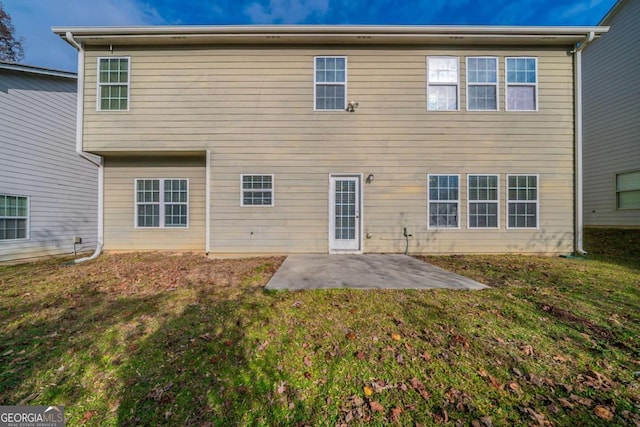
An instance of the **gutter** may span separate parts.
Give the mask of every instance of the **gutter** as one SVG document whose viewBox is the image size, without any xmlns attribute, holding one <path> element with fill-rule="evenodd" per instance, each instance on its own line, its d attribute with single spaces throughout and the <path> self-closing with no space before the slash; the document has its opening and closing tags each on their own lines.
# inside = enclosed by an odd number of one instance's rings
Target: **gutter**
<svg viewBox="0 0 640 427">
<path fill-rule="evenodd" d="M 71 32 L 67 31 L 65 36 L 67 41 L 71 44 L 78 50 L 77 105 L 76 130 L 76 153 L 84 159 L 92 163 L 98 167 L 98 224 L 96 248 L 94 252 L 91 256 L 74 260 L 75 264 L 95 259 L 102 253 L 104 237 L 104 166 L 102 157 L 84 152 L 83 147 L 84 89 L 84 48 L 73 37 Z"/>
<path fill-rule="evenodd" d="M 582 50 L 595 39 L 595 35 L 594 31 L 590 31 L 585 39 L 574 47 L 576 48 L 572 52 L 574 55 L 574 77 L 575 105 L 574 112 L 575 116 L 574 120 L 575 132 L 575 237 L 575 253 L 584 257 L 587 253 L 583 247 L 583 119 L 582 96 Z"/>
</svg>

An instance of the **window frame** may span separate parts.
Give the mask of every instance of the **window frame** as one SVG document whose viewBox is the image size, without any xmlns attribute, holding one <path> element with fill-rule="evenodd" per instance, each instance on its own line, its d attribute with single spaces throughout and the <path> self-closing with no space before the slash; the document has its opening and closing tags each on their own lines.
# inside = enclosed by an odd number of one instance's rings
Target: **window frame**
<svg viewBox="0 0 640 427">
<path fill-rule="evenodd" d="M 331 112 L 346 111 L 348 100 L 348 57 L 345 55 L 320 55 L 314 56 L 313 65 L 313 78 L 314 82 L 313 89 L 313 112 Z M 316 80 L 317 74 L 317 59 L 344 59 L 345 65 L 344 74 L 344 83 L 334 82 L 319 82 Z M 332 85 L 340 85 L 340 84 L 344 86 L 344 104 L 342 108 L 332 109 L 317 109 L 317 89 L 320 84 L 325 86 Z"/>
<path fill-rule="evenodd" d="M 493 112 L 500 111 L 499 76 L 499 59 L 495 56 L 469 56 L 465 58 L 465 67 L 466 89 L 466 111 L 475 112 Z M 491 59 L 495 61 L 496 83 L 483 82 L 485 83 L 471 82 L 469 80 L 469 59 Z M 495 109 L 474 109 L 470 108 L 469 95 L 469 90 L 471 86 L 494 86 L 496 94 L 496 105 Z"/>
<path fill-rule="evenodd" d="M 448 230 L 456 230 L 461 228 L 461 175 L 459 174 L 433 173 L 435 174 L 427 174 L 427 189 L 426 193 L 427 203 L 427 229 Z M 458 181 L 458 196 L 456 200 L 439 200 L 432 201 L 430 197 L 430 189 L 431 191 L 430 181 L 431 177 L 456 177 Z M 431 203 L 456 203 L 457 207 L 456 220 L 457 226 L 453 227 L 443 226 L 432 226 L 430 222 L 431 214 Z"/>
<path fill-rule="evenodd" d="M 538 57 L 526 56 L 508 56 L 504 58 L 504 69 L 505 91 L 505 111 L 510 112 L 539 112 L 539 66 Z M 509 83 L 508 72 L 509 74 L 508 61 L 511 59 L 529 59 L 534 60 L 535 66 L 535 83 Z M 534 88 L 534 100 L 535 108 L 526 110 L 522 109 L 509 109 L 509 86 L 532 87 Z"/>
<path fill-rule="evenodd" d="M 243 207 L 254 208 L 275 207 L 275 174 L 257 173 L 246 173 L 240 175 L 240 206 Z M 271 192 L 271 204 L 244 204 L 244 193 L 245 191 Z M 267 190 L 263 189 L 244 189 L 244 176 L 261 177 L 267 177 L 267 176 L 271 178 L 271 189 Z"/>
<path fill-rule="evenodd" d="M 615 204 L 615 211 L 629 211 L 640 210 L 640 207 L 620 207 L 619 198 L 619 193 L 640 191 L 640 187 L 636 189 L 626 190 L 618 190 L 618 176 L 622 175 L 631 174 L 635 173 L 640 174 L 640 169 L 635 169 L 637 170 L 632 170 L 617 172 L 614 175 Z"/>
<path fill-rule="evenodd" d="M 189 192 L 190 186 L 189 178 L 183 178 L 179 177 L 173 178 L 165 178 L 149 177 L 145 178 L 134 178 L 134 229 L 149 229 L 153 230 L 162 229 L 190 229 L 190 190 Z M 164 183 L 167 181 L 186 181 L 186 202 L 166 202 L 164 192 Z M 159 226 L 140 226 L 138 222 L 138 205 L 144 205 L 157 204 L 159 205 Z M 159 181 L 159 202 L 138 202 L 138 181 L 155 181 Z M 186 205 L 186 225 L 166 225 L 166 205 Z"/>
<path fill-rule="evenodd" d="M 430 112 L 455 112 L 460 111 L 460 57 L 451 55 L 429 55 L 425 57 L 426 73 L 426 110 Z M 445 59 L 456 58 L 456 76 L 457 78 L 455 84 L 450 82 L 446 83 L 431 83 L 429 77 L 429 58 L 438 59 L 447 58 Z M 452 86 L 456 86 L 456 109 L 433 109 L 429 108 L 429 90 L 431 86 L 435 87 Z"/>
<path fill-rule="evenodd" d="M 467 230 L 499 230 L 501 225 L 500 220 L 500 174 L 484 173 L 468 173 L 466 183 L 467 187 L 466 191 L 467 201 Z M 496 203 L 496 227 L 485 227 L 471 226 L 471 211 L 470 206 L 474 203 Z M 471 200 L 470 193 L 471 189 L 470 180 L 473 176 L 478 177 L 496 177 L 496 200 Z"/>
<path fill-rule="evenodd" d="M 25 198 L 27 203 L 27 215 L 23 217 L 24 216 L 0 216 L 0 219 L 6 219 L 25 220 L 25 237 L 16 238 L 12 239 L 0 239 L 0 244 L 3 242 L 8 242 L 25 241 L 30 239 L 30 229 L 31 207 L 31 197 L 29 196 L 13 194 L 5 193 L 0 193 L 0 196 L 3 196 L 19 198 Z"/>
<path fill-rule="evenodd" d="M 130 111 L 131 101 L 130 83 L 131 81 L 131 56 L 102 56 L 97 58 L 96 83 L 96 111 L 105 112 L 123 112 Z M 104 83 L 100 81 L 100 66 L 101 60 L 108 60 L 111 59 L 120 59 L 118 60 L 127 59 L 127 80 L 126 85 L 120 82 L 116 83 Z M 127 109 L 102 109 L 101 104 L 101 88 L 104 86 L 126 86 L 127 94 Z"/>
<path fill-rule="evenodd" d="M 539 174 L 531 173 L 519 173 L 515 174 L 507 174 L 505 183 L 506 193 L 505 197 L 506 203 L 506 207 L 505 211 L 506 217 L 506 228 L 510 230 L 538 230 L 540 227 L 540 178 Z M 536 177 L 536 193 L 537 197 L 535 201 L 536 209 L 536 227 L 510 227 L 509 222 L 510 215 L 509 212 L 509 208 L 511 204 L 524 203 L 533 203 L 535 200 L 509 200 L 509 193 L 510 188 L 509 184 L 509 177 Z"/>
</svg>

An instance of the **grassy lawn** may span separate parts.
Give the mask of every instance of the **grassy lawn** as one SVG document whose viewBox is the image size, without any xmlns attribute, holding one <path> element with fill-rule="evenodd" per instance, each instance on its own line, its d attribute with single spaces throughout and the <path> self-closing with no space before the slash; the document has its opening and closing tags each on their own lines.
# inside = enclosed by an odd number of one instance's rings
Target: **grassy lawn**
<svg viewBox="0 0 640 427">
<path fill-rule="evenodd" d="M 480 291 L 350 291 L 266 292 L 262 289 L 283 259 L 207 260 L 197 255 L 127 254 L 107 255 L 86 264 L 65 266 L 58 260 L 0 268 L 0 404 L 64 405 L 69 425 L 184 425 L 207 426 L 262 425 L 376 425 L 525 426 L 640 425 L 640 232 L 587 233 L 588 260 L 522 256 L 466 256 L 428 257 L 428 261 L 491 285 L 491 289 Z"/>
</svg>

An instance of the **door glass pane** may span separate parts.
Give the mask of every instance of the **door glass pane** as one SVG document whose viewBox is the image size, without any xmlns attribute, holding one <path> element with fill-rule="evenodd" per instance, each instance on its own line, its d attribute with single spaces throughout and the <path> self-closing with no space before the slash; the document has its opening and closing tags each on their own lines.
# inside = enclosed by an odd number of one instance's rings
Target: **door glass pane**
<svg viewBox="0 0 640 427">
<path fill-rule="evenodd" d="M 355 229 L 356 225 L 355 217 L 356 205 L 356 183 L 352 180 L 337 180 L 335 184 L 335 228 L 334 232 L 336 240 L 350 240 L 355 239 L 356 231 Z"/>
</svg>

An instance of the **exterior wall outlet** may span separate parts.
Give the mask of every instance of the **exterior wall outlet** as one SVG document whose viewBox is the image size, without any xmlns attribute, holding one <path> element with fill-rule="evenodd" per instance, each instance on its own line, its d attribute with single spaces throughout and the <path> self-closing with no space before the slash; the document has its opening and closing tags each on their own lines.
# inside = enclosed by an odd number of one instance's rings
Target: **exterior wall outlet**
<svg viewBox="0 0 640 427">
<path fill-rule="evenodd" d="M 73 242 L 74 244 L 78 244 L 82 243 L 82 238 L 80 237 L 73 237 Z"/>
</svg>

